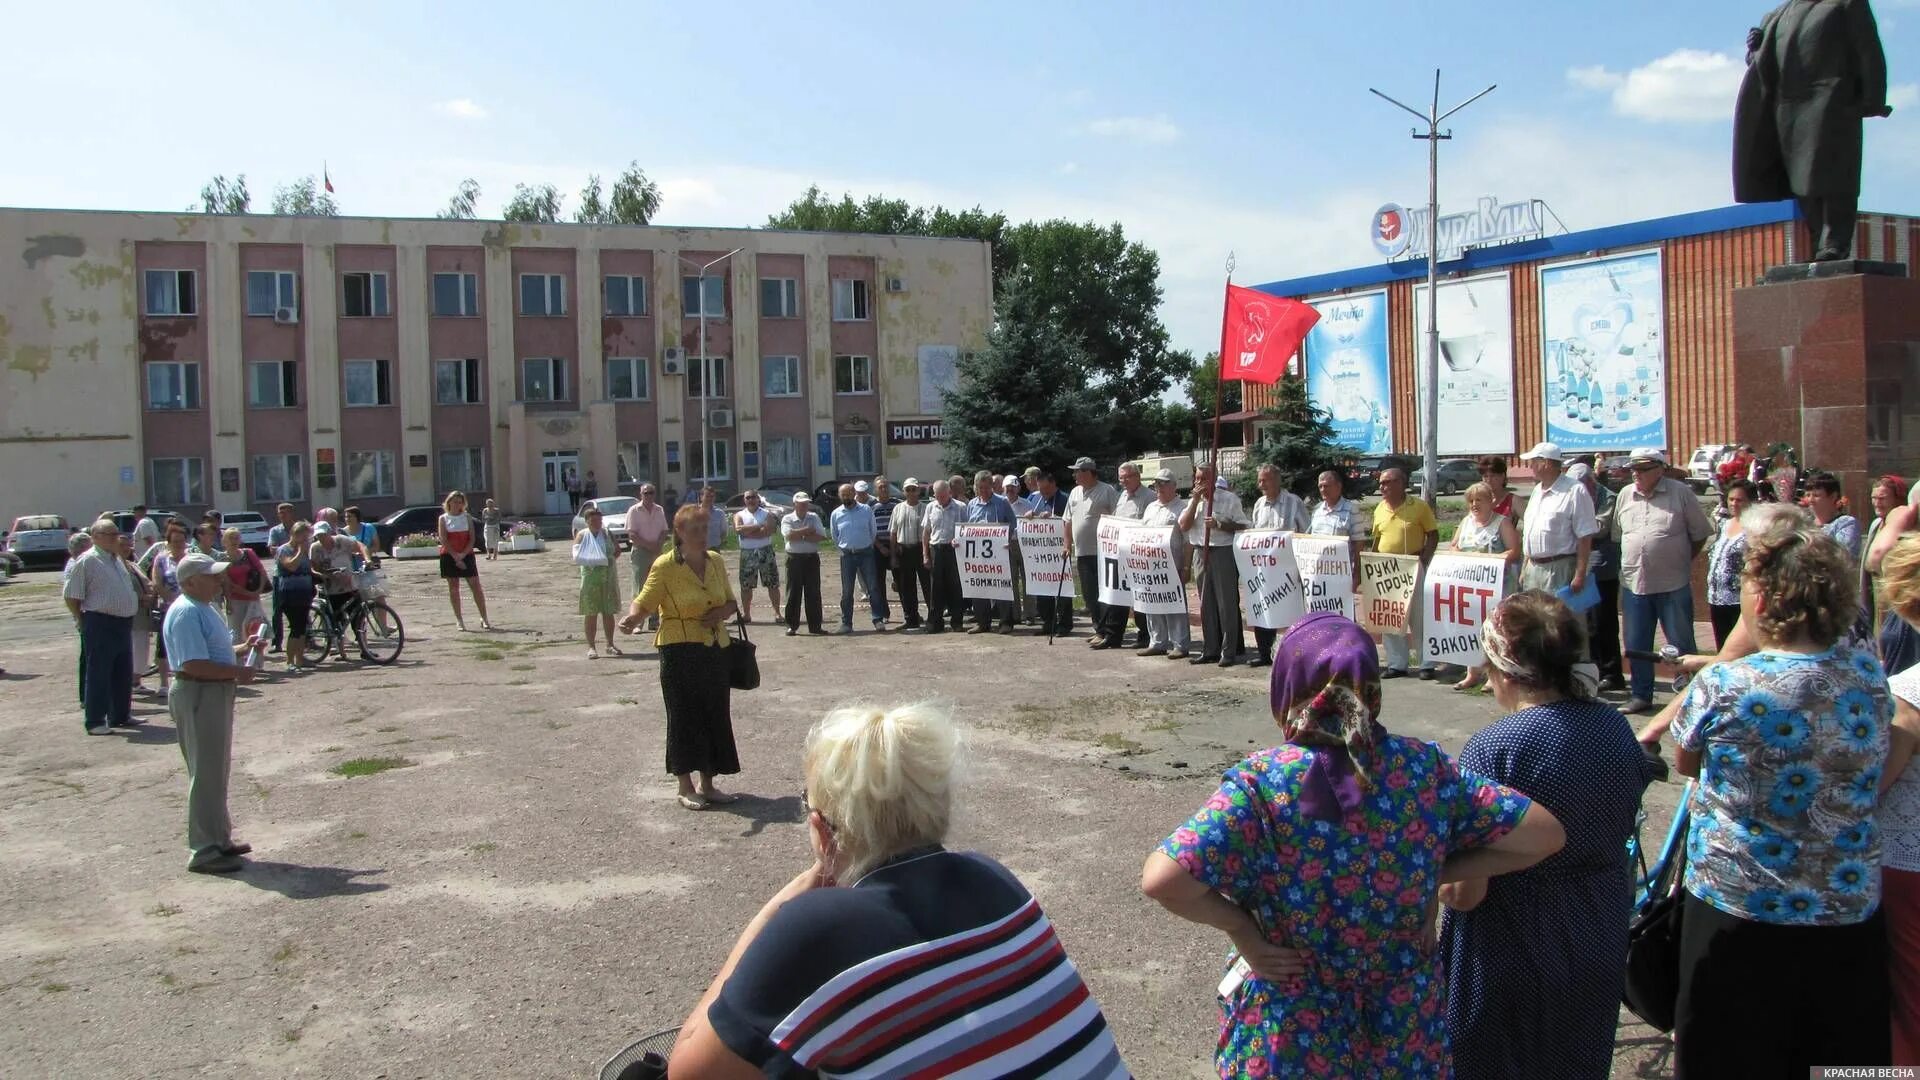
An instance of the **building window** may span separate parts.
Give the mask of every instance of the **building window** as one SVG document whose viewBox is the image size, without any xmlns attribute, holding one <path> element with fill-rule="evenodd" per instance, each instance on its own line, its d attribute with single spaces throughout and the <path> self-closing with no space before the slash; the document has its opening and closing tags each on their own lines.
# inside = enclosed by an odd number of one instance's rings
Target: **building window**
<svg viewBox="0 0 1920 1080">
<path fill-rule="evenodd" d="M 395 492 L 394 453 L 384 450 L 348 452 L 347 457 L 347 493 L 350 498 L 368 498 L 392 496 Z"/>
<path fill-rule="evenodd" d="M 809 475 L 806 458 L 807 440 L 798 436 L 775 436 L 765 440 L 765 475 L 769 483 L 778 480 L 806 479 Z"/>
<path fill-rule="evenodd" d="M 437 489 L 443 492 L 457 490 L 470 492 L 486 490 L 482 447 L 442 449 L 438 452 Z"/>
<path fill-rule="evenodd" d="M 274 317 L 280 309 L 297 310 L 297 278 L 293 271 L 248 271 L 247 276 L 247 316 Z"/>
<path fill-rule="evenodd" d="M 605 279 L 606 314 L 612 316 L 643 316 L 647 313 L 646 292 L 646 279 L 640 276 L 608 275 Z"/>
<path fill-rule="evenodd" d="M 289 361 L 267 361 L 248 363 L 248 405 L 253 408 L 289 408 L 299 404 L 297 363 Z"/>
<path fill-rule="evenodd" d="M 386 317 L 390 315 L 388 276 L 385 272 L 354 272 L 343 275 L 343 315 L 347 317 Z"/>
<path fill-rule="evenodd" d="M 623 487 L 654 481 L 652 449 L 651 442 L 621 442 L 617 448 L 617 484 Z"/>
<path fill-rule="evenodd" d="M 205 504 L 204 463 L 200 458 L 155 458 L 149 464 L 150 493 L 149 502 L 174 506 Z"/>
<path fill-rule="evenodd" d="M 568 400 L 565 363 L 563 359 L 555 357 L 539 357 L 522 359 L 521 400 L 525 402 L 562 402 Z"/>
<path fill-rule="evenodd" d="M 838 438 L 839 470 L 842 475 L 859 475 L 872 474 L 877 471 L 875 461 L 875 435 L 843 435 Z"/>
<path fill-rule="evenodd" d="M 841 355 L 835 357 L 835 394 L 840 395 L 865 395 L 873 393 L 871 358 L 866 356 Z"/>
<path fill-rule="evenodd" d="M 689 384 L 691 395 L 696 398 L 725 397 L 727 392 L 727 358 L 722 356 L 710 356 L 705 358 L 695 357 L 688 358 Z"/>
<path fill-rule="evenodd" d="M 191 362 L 151 362 L 146 364 L 147 406 L 150 410 L 188 410 L 200 408 L 200 379 L 199 364 Z"/>
<path fill-rule="evenodd" d="M 189 316 L 197 314 L 196 272 L 191 270 L 147 270 L 144 275 L 145 293 L 145 314 L 151 316 Z"/>
<path fill-rule="evenodd" d="M 606 360 L 606 382 L 608 399 L 620 401 L 643 401 L 650 398 L 649 374 L 646 359 L 638 357 L 617 357 Z"/>
<path fill-rule="evenodd" d="M 761 283 L 761 316 L 767 318 L 793 318 L 799 315 L 797 299 L 797 280 L 790 278 L 762 278 Z"/>
<path fill-rule="evenodd" d="M 1871 394 L 1866 414 L 1866 442 L 1869 447 L 1880 449 L 1889 449 L 1899 445 L 1899 408 L 1892 402 L 1871 402 Z M 1892 392 L 1897 394 L 1897 384 Z"/>
<path fill-rule="evenodd" d="M 730 478 L 730 443 L 726 440 L 691 441 L 690 481 L 695 482 L 711 480 L 726 480 Z M 707 473 L 706 467 L 709 456 L 713 466 L 712 473 Z"/>
<path fill-rule="evenodd" d="M 762 362 L 763 384 L 763 397 L 799 397 L 802 392 L 800 360 L 798 356 L 764 356 Z"/>
<path fill-rule="evenodd" d="M 708 275 L 704 277 L 684 277 L 683 282 L 683 295 L 685 299 L 685 315 L 691 317 L 724 318 L 726 314 L 726 278 L 721 275 Z"/>
<path fill-rule="evenodd" d="M 269 454 L 252 457 L 253 503 L 299 502 L 304 498 L 302 460 L 300 454 Z"/>
<path fill-rule="evenodd" d="M 869 308 L 868 283 L 861 279 L 834 279 L 832 283 L 832 318 L 836 321 L 863 321 L 870 318 Z"/>
<path fill-rule="evenodd" d="M 565 299 L 565 276 L 556 274 L 524 274 L 520 276 L 521 292 L 521 314 L 525 316 L 564 316 L 566 312 Z"/>
<path fill-rule="evenodd" d="M 482 401 L 481 390 L 480 363 L 477 358 L 438 360 L 434 364 L 436 404 L 444 405 L 478 404 Z"/>
<path fill-rule="evenodd" d="M 393 404 L 391 390 L 390 361 L 382 359 L 369 360 L 347 360 L 342 363 L 345 382 L 345 405 L 350 406 L 387 406 Z"/>
<path fill-rule="evenodd" d="M 477 298 L 477 275 L 471 273 L 449 272 L 438 272 L 433 275 L 433 315 L 447 317 L 469 317 L 478 315 Z"/>
</svg>

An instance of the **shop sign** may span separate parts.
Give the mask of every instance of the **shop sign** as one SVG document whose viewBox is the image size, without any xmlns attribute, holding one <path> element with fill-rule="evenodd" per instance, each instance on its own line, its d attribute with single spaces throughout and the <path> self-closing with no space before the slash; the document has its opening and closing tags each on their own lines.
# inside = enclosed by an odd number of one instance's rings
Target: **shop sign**
<svg viewBox="0 0 1920 1080">
<path fill-rule="evenodd" d="M 1484 196 L 1473 211 L 1441 216 L 1438 223 L 1440 262 L 1460 259 L 1468 248 L 1479 248 L 1535 239 L 1545 235 L 1546 205 L 1537 199 L 1503 204 L 1496 196 Z M 1423 258 L 1427 255 L 1428 214 L 1425 208 L 1411 209 L 1388 203 L 1373 215 L 1370 232 L 1375 247 L 1386 259 Z"/>
</svg>

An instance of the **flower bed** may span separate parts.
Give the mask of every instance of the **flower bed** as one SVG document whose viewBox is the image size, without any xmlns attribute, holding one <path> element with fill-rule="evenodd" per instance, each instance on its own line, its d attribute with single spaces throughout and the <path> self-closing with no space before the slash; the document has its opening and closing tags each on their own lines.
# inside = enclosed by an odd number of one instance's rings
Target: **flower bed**
<svg viewBox="0 0 1920 1080">
<path fill-rule="evenodd" d="M 536 524 L 526 521 L 520 521 L 512 524 L 505 532 L 505 549 L 516 552 L 536 552 L 544 550 L 544 544 L 539 534 L 539 528 Z"/>
<path fill-rule="evenodd" d="M 395 542 L 392 554 L 394 558 L 403 560 L 437 558 L 439 551 L 439 543 L 436 534 L 416 533 L 401 537 Z"/>
</svg>

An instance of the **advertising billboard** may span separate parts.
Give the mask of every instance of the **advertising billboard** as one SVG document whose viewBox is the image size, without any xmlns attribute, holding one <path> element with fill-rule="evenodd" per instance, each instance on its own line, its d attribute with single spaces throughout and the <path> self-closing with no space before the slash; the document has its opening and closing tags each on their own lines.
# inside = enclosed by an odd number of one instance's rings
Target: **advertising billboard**
<svg viewBox="0 0 1920 1080">
<path fill-rule="evenodd" d="M 1307 388 L 1310 401 L 1330 414 L 1337 442 L 1364 454 L 1384 454 L 1392 451 L 1387 299 L 1384 291 L 1310 301 L 1322 317 L 1306 338 Z"/>
<path fill-rule="evenodd" d="M 1444 456 L 1511 454 L 1515 451 L 1511 295 L 1509 277 L 1505 272 L 1439 284 L 1438 323 L 1440 346 L 1438 401 L 1438 453 Z M 1428 341 L 1427 289 L 1423 285 L 1415 287 L 1413 328 L 1417 401 L 1424 402 Z M 1424 446 L 1424 417 L 1417 418 Z"/>
<path fill-rule="evenodd" d="M 1542 322 L 1545 437 L 1569 451 L 1598 451 L 1667 446 L 1663 281 L 1660 251 L 1648 251 L 1544 267 L 1540 270 L 1540 305 Z"/>
</svg>

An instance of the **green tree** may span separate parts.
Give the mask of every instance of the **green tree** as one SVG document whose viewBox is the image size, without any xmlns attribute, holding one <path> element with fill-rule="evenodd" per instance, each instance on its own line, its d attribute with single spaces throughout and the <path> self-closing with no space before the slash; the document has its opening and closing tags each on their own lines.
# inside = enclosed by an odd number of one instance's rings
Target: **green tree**
<svg viewBox="0 0 1920 1080">
<path fill-rule="evenodd" d="M 1221 387 L 1219 378 L 1220 366 L 1219 352 L 1209 352 L 1202 362 L 1190 366 L 1185 380 L 1189 388 L 1188 398 L 1194 413 L 1202 423 L 1210 423 L 1215 411 L 1215 394 L 1218 387 L 1221 395 L 1220 410 L 1222 415 L 1243 411 L 1243 383 L 1238 380 L 1229 380 Z"/>
<path fill-rule="evenodd" d="M 516 184 L 514 195 L 502 211 L 502 218 L 507 222 L 556 223 L 559 219 L 563 198 L 553 184 L 528 185 Z"/>
<path fill-rule="evenodd" d="M 472 220 L 476 218 L 477 204 L 481 194 L 481 186 L 472 178 L 466 178 L 461 182 L 455 195 L 450 198 L 447 207 L 435 215 L 437 219 L 450 220 Z"/>
<path fill-rule="evenodd" d="M 279 215 L 302 216 L 338 216 L 338 205 L 332 194 L 326 192 L 317 178 L 310 175 L 276 188 L 272 203 L 273 213 Z"/>
<path fill-rule="evenodd" d="M 627 169 L 614 183 L 609 204 L 609 220 L 614 223 L 632 225 L 648 225 L 661 206 L 661 195 L 657 184 L 650 179 L 635 161 L 631 161 Z"/>
<path fill-rule="evenodd" d="M 598 174 L 591 174 L 586 185 L 580 193 L 580 205 L 574 216 L 574 221 L 582 223 L 605 223 L 610 219 L 602 195 L 602 184 Z"/>
<path fill-rule="evenodd" d="M 1234 486 L 1246 500 L 1257 495 L 1257 472 L 1259 465 L 1272 464 L 1280 470 L 1282 487 L 1306 498 L 1314 493 L 1319 472 L 1340 465 L 1358 452 L 1337 442 L 1329 414 L 1310 401 L 1303 378 L 1284 375 L 1276 386 L 1275 404 L 1263 412 L 1260 437 L 1248 447 L 1244 465 Z"/>
<path fill-rule="evenodd" d="M 230 181 L 222 174 L 214 177 L 203 186 L 200 192 L 198 206 L 190 206 L 188 210 L 214 214 L 245 214 L 250 212 L 250 195 L 245 174 L 240 174 Z"/>
<path fill-rule="evenodd" d="M 849 193 L 834 201 L 815 185 L 781 212 L 769 217 L 767 227 L 773 229 L 827 232 L 862 232 L 895 235 L 917 235 L 980 240 L 993 245 L 993 269 L 996 282 L 1012 267 L 1011 248 L 1006 243 L 1007 219 L 1003 213 L 988 213 L 979 207 L 955 212 L 944 207 L 915 208 L 904 200 L 872 195 L 857 204 Z"/>
</svg>

